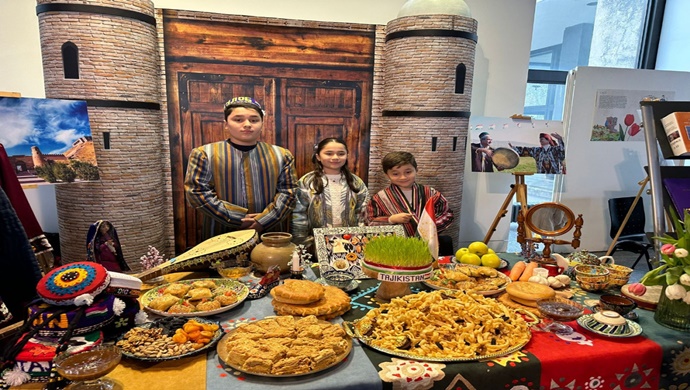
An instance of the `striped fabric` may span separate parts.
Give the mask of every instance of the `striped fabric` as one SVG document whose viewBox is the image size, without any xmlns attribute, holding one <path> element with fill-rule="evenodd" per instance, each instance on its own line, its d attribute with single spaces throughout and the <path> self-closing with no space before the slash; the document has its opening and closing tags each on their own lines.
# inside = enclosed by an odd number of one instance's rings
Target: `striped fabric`
<svg viewBox="0 0 690 390">
<path fill-rule="evenodd" d="M 367 220 L 369 225 L 389 225 L 388 218 L 389 216 L 400 213 L 411 213 L 415 215 L 415 219 L 403 225 L 407 236 L 412 237 L 416 235 L 417 223 L 422 213 L 427 200 L 432 196 L 438 192 L 433 188 L 415 183 L 412 189 L 412 198 L 409 202 L 401 190 L 398 186 L 392 184 L 371 197 L 372 198 L 367 207 Z M 440 232 L 448 227 L 454 219 L 453 213 L 448 204 L 447 199 L 441 193 L 434 206 L 436 218 L 436 224 L 438 232 Z"/>
<path fill-rule="evenodd" d="M 246 214 L 259 213 L 256 219 L 266 230 L 270 230 L 286 217 L 294 205 L 297 179 L 294 166 L 294 158 L 288 150 L 281 147 L 260 142 L 250 152 L 243 152 L 234 148 L 228 141 L 220 141 L 193 149 L 190 155 L 185 180 L 185 191 L 188 202 L 203 214 L 203 225 L 202 238 L 206 239 L 221 234 L 237 230 Z"/>
</svg>

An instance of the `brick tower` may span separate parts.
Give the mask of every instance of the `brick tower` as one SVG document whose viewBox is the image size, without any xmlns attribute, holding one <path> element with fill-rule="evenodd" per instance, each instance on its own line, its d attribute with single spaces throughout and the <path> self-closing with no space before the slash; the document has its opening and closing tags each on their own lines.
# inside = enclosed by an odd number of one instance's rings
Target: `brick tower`
<svg viewBox="0 0 690 390">
<path fill-rule="evenodd" d="M 456 218 L 455 223 L 444 233 L 453 237 L 454 243 L 458 241 L 460 212 L 470 108 L 476 41 L 477 21 L 469 16 L 469 10 L 463 0 L 450 0 L 443 2 L 427 0 L 409 0 L 402 8 L 398 17 L 387 24 L 384 57 L 384 80 L 380 128 L 371 130 L 372 153 L 370 162 L 369 189 L 381 189 L 389 183 L 381 171 L 381 158 L 390 151 L 408 151 L 415 155 L 418 165 L 417 181 L 440 190 L 448 200 Z"/>
<path fill-rule="evenodd" d="M 132 268 L 139 269 L 138 258 L 146 253 L 148 244 L 164 250 L 166 243 L 163 222 L 165 218 L 164 150 L 160 112 L 160 86 L 157 36 L 153 2 L 149 0 L 37 0 L 37 4 L 46 94 L 46 98 L 86 100 L 100 176 L 100 181 L 63 184 L 56 186 L 61 251 L 65 262 L 80 261 L 86 258 L 86 237 L 89 226 L 98 219 L 110 220 L 117 229 L 125 258 Z"/>
</svg>

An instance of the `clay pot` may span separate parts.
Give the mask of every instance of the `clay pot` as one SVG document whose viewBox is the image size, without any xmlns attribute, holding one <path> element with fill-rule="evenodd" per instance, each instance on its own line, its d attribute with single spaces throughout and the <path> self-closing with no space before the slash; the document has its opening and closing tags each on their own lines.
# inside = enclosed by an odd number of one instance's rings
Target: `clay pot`
<svg viewBox="0 0 690 390">
<path fill-rule="evenodd" d="M 273 265 L 279 265 L 282 274 L 290 272 L 288 264 L 291 260 L 296 246 L 291 242 L 292 236 L 290 233 L 280 232 L 270 232 L 261 235 L 261 242 L 252 251 L 250 255 L 251 260 L 255 265 L 256 270 L 262 273 L 267 272 L 269 267 Z"/>
</svg>

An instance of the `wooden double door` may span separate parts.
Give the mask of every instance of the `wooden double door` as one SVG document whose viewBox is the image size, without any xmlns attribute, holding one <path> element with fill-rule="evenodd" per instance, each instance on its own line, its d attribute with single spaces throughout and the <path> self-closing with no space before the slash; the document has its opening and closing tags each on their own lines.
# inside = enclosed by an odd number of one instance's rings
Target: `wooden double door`
<svg viewBox="0 0 690 390">
<path fill-rule="evenodd" d="M 323 53 L 324 60 L 287 64 L 278 57 L 275 62 L 253 63 L 194 59 L 184 56 L 179 58 L 173 54 L 181 50 L 180 45 L 190 40 L 190 37 L 177 37 L 180 32 L 173 21 L 166 24 L 166 65 L 175 234 L 175 247 L 177 255 L 200 242 L 199 230 L 200 216 L 185 200 L 183 180 L 190 151 L 195 147 L 228 138 L 223 125 L 223 103 L 234 96 L 250 96 L 262 103 L 267 111 L 261 141 L 279 145 L 289 149 L 295 156 L 298 177 L 313 169 L 312 157 L 315 144 L 325 137 L 338 137 L 346 141 L 349 149 L 349 168 L 366 182 L 368 169 L 369 127 L 371 116 L 371 94 L 373 74 L 373 34 L 368 34 L 370 42 L 364 55 L 371 54 L 368 65 L 360 63 L 335 66 L 329 62 L 336 61 L 328 51 Z M 268 31 L 279 35 L 280 40 L 290 39 L 286 34 L 300 34 L 297 30 L 287 28 L 276 32 L 274 27 Z M 354 38 L 361 40 L 361 33 Z"/>
</svg>

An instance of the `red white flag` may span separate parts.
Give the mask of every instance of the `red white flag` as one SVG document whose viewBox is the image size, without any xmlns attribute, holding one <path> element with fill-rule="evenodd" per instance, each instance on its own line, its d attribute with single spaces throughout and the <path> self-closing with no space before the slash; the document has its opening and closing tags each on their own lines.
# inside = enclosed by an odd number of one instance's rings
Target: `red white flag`
<svg viewBox="0 0 690 390">
<path fill-rule="evenodd" d="M 438 260 L 438 254 L 439 246 L 435 214 L 434 207 L 435 203 L 438 198 L 438 192 L 437 194 L 428 199 L 424 207 L 424 209 L 418 223 L 417 232 L 422 239 L 428 243 L 429 249 L 434 260 Z"/>
</svg>

